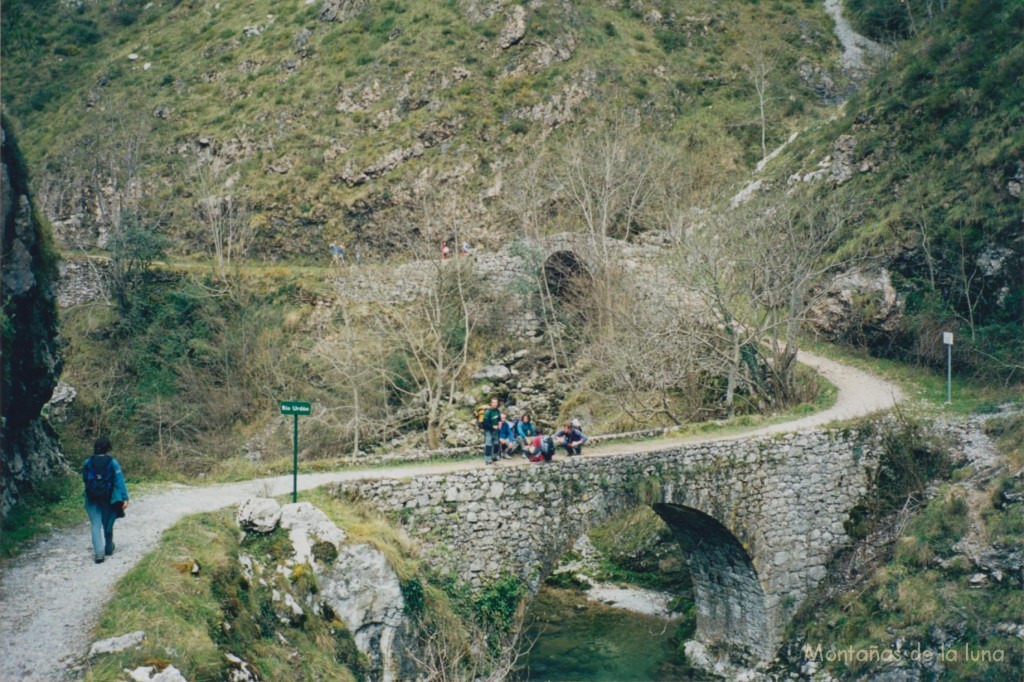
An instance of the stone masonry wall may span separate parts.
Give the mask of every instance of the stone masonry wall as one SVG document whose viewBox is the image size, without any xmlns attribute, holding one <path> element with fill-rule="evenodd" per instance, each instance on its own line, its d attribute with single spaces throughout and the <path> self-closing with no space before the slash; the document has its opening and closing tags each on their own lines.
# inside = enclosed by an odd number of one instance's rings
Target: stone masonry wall
<svg viewBox="0 0 1024 682">
<path fill-rule="evenodd" d="M 647 453 L 556 461 L 551 464 L 486 469 L 403 481 L 373 481 L 339 484 L 335 492 L 362 498 L 385 512 L 394 513 L 411 534 L 424 540 L 424 554 L 437 568 L 457 574 L 478 588 L 505 574 L 519 576 L 534 590 L 578 536 L 616 513 L 639 504 L 661 504 L 699 511 L 728 530 L 747 553 L 764 595 L 768 630 L 752 648 L 758 656 L 775 647 L 792 613 L 825 574 L 825 564 L 834 551 L 849 542 L 843 526 L 851 509 L 866 491 L 870 472 L 877 464 L 876 447 L 853 432 L 811 431 L 774 438 L 691 445 Z M 715 585 L 694 586 L 712 599 L 730 600 L 734 595 L 717 594 Z M 715 641 L 716 632 L 703 627 L 704 638 Z"/>
</svg>

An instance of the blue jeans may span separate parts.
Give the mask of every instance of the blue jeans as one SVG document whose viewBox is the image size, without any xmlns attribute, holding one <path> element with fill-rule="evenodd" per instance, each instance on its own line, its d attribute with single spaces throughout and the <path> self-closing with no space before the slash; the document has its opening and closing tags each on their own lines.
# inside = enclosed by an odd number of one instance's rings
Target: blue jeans
<svg viewBox="0 0 1024 682">
<path fill-rule="evenodd" d="M 113 526 L 117 517 L 111 503 L 97 503 L 86 499 L 85 505 L 91 524 L 91 535 L 95 558 L 101 559 L 106 555 L 112 554 L 114 550 L 113 533 Z"/>
</svg>

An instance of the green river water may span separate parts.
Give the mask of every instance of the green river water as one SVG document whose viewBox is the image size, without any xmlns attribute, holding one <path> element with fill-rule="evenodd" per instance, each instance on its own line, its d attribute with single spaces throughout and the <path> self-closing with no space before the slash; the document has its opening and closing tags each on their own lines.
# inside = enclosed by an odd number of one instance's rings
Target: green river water
<svg viewBox="0 0 1024 682">
<path fill-rule="evenodd" d="M 632 613 L 587 600 L 583 593 L 546 587 L 537 596 L 528 613 L 528 637 L 536 640 L 516 678 L 521 681 L 570 681 L 637 682 L 680 680 L 691 680 L 687 667 L 675 663 L 675 643 L 672 639 L 679 621 Z"/>
</svg>

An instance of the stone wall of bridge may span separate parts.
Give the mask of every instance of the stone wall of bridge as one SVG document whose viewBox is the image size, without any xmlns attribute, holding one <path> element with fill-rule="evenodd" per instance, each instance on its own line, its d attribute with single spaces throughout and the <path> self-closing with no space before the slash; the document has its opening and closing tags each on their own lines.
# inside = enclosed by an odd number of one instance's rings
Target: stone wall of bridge
<svg viewBox="0 0 1024 682">
<path fill-rule="evenodd" d="M 517 575 L 535 590 L 576 538 L 616 513 L 643 504 L 651 505 L 671 528 L 692 568 L 698 619 L 697 638 L 711 646 L 721 646 L 743 659 L 762 660 L 772 657 L 791 615 L 824 575 L 831 554 L 849 542 L 844 526 L 851 509 L 866 491 L 871 470 L 877 465 L 877 446 L 851 431 L 813 431 L 777 437 L 690 445 L 635 454 L 556 460 L 548 465 L 506 466 L 415 479 L 354 482 L 337 485 L 337 493 L 359 498 L 397 517 L 413 536 L 423 539 L 425 559 L 441 571 L 454 573 L 478 588 L 505 574 Z"/>
</svg>

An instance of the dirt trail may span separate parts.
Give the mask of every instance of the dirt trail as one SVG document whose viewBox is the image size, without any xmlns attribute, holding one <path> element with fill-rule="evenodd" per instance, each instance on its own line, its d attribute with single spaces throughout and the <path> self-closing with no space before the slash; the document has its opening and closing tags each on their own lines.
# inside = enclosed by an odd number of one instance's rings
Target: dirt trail
<svg viewBox="0 0 1024 682">
<path fill-rule="evenodd" d="M 92 641 L 91 633 L 118 580 L 156 546 L 161 534 L 184 516 L 225 508 L 253 495 L 283 495 L 291 491 L 290 475 L 238 483 L 198 488 L 179 486 L 132 502 L 126 519 L 118 522 L 115 533 L 117 552 L 103 564 L 94 565 L 87 524 L 53 533 L 7 566 L 0 580 L 0 681 L 72 679 L 82 677 L 82 659 Z M 892 407 L 902 397 L 897 387 L 867 373 L 802 351 L 799 360 L 822 374 L 838 387 L 837 403 L 829 409 L 801 419 L 723 436 L 693 437 L 588 448 L 586 458 L 661 450 L 687 443 L 747 438 L 811 428 L 833 421 L 862 416 Z M 299 489 L 310 489 L 334 482 L 364 479 L 400 478 L 456 472 L 484 467 L 481 459 L 431 464 L 301 475 Z M 523 465 L 521 459 L 501 463 L 501 467 Z"/>
<path fill-rule="evenodd" d="M 858 73 L 865 71 L 868 65 L 867 60 L 874 56 L 884 56 L 890 51 L 878 43 L 856 32 L 853 27 L 843 14 L 842 0 L 824 0 L 825 11 L 833 18 L 835 25 L 834 30 L 843 48 L 842 62 L 845 69 L 851 72 Z"/>
</svg>

